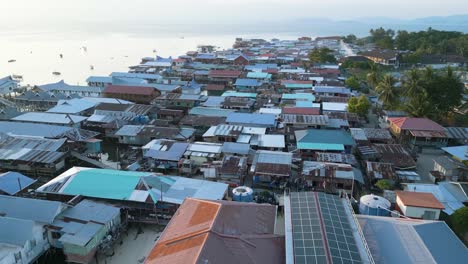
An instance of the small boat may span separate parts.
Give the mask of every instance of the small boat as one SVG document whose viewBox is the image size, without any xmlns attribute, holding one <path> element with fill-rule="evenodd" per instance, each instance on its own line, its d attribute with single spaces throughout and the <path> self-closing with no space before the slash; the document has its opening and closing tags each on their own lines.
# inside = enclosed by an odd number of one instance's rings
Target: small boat
<svg viewBox="0 0 468 264">
<path fill-rule="evenodd" d="M 23 76 L 21 75 L 12 75 L 12 78 L 18 80 L 23 80 Z"/>
<path fill-rule="evenodd" d="M 8 63 L 12 63 L 17 61 L 14 59 L 10 59 L 12 60 L 8 60 Z"/>
<path fill-rule="evenodd" d="M 84 46 L 82 48 L 84 52 L 87 52 L 87 48 L 88 47 Z"/>
<path fill-rule="evenodd" d="M 181 37 L 180 38 L 180 39 L 184 39 L 184 36 L 183 36 Z"/>
<path fill-rule="evenodd" d="M 61 59 L 63 58 L 63 54 L 61 54 L 59 55 Z"/>
<path fill-rule="evenodd" d="M 90 69 L 93 70 L 94 70 L 94 66 L 92 65 L 90 65 Z"/>
<path fill-rule="evenodd" d="M 157 52 L 156 49 L 153 49 L 153 53 L 156 53 Z"/>
<path fill-rule="evenodd" d="M 57 76 L 61 75 L 61 73 L 56 71 L 55 71 L 53 72 L 52 73 L 52 74 Z"/>
</svg>

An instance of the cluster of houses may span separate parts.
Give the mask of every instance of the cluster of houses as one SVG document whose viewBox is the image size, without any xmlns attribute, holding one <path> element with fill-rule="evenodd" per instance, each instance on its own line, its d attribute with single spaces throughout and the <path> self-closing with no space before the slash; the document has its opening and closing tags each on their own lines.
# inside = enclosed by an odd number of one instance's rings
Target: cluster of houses
<svg viewBox="0 0 468 264">
<path fill-rule="evenodd" d="M 451 257 L 466 258 L 466 249 L 444 223 L 429 221 L 439 219 L 442 211 L 449 215 L 467 202 L 468 128 L 444 127 L 427 118 L 412 118 L 401 112 L 386 112 L 383 126 L 370 127 L 362 117 L 347 111 L 347 100 L 359 94 L 345 85 L 338 64 L 309 64 L 308 54 L 313 48 L 327 46 L 338 57 L 342 56 L 342 43 L 339 37 L 312 38 L 304 37 L 297 40 L 236 39 L 233 49 L 217 50 L 211 46 L 203 46 L 176 58 L 146 57 L 127 72 L 114 72 L 107 76 L 89 76 L 86 86 L 70 85 L 64 82 L 36 86 L 0 104 L 0 172 L 0 218 L 0 263 L 31 263 L 51 248 L 62 249 L 69 263 L 90 263 L 96 255 L 112 246 L 129 223 L 168 224 L 165 230 L 146 259 L 146 263 L 240 263 L 343 263 L 373 263 L 376 257 L 403 263 L 417 258 L 439 262 L 448 261 Z M 405 190 L 388 193 L 395 210 L 405 217 L 424 219 L 413 222 L 384 217 L 356 216 L 351 209 L 347 194 L 355 196 L 383 178 Z M 283 204 L 285 221 L 282 234 L 278 233 L 277 207 L 273 205 L 232 202 L 230 190 L 238 185 L 286 192 Z M 399 233 L 394 236 L 404 255 L 394 259 L 385 241 L 388 231 L 393 228 L 409 230 L 422 238 L 417 249 L 407 247 L 413 238 Z M 435 158 L 427 176 L 417 174 L 417 151 L 423 148 L 441 148 L 448 154 Z M 434 237 L 441 233 L 453 246 L 448 252 L 433 251 Z M 102 157 L 108 150 L 117 152 L 121 170 L 115 170 Z M 382 225 L 382 230 L 368 229 L 368 225 Z M 426 252 L 420 256 L 415 255 L 420 248 Z M 423 179 L 430 179 L 431 183 L 421 184 Z M 394 63 L 391 57 L 383 63 Z M 432 196 L 435 189 L 441 194 Z"/>
</svg>

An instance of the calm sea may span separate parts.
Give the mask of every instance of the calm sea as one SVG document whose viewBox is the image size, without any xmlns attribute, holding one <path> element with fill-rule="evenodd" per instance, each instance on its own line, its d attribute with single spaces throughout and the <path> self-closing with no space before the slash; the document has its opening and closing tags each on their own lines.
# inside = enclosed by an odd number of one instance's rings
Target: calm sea
<svg viewBox="0 0 468 264">
<path fill-rule="evenodd" d="M 250 34 L 246 35 L 230 34 L 191 34 L 187 35 L 167 33 L 161 34 L 139 34 L 113 33 L 103 34 L 76 32 L 60 32 L 46 31 L 16 32 L 1 32 L 0 37 L 0 78 L 9 75 L 23 75 L 23 85 L 38 85 L 65 80 L 67 83 L 85 85 L 85 80 L 91 75 L 107 76 L 114 71 L 127 71 L 129 66 L 139 64 L 141 57 L 158 55 L 165 57 L 171 56 L 175 57 L 181 55 L 190 50 L 194 50 L 200 44 L 208 44 L 223 48 L 231 48 L 236 37 L 258 37 L 267 38 L 278 37 L 286 39 L 293 39 L 299 36 L 284 34 L 277 36 L 270 34 Z M 60 72 L 61 76 L 55 76 L 52 72 Z M 7 62 L 10 60 L 17 60 L 14 62 Z"/>
</svg>

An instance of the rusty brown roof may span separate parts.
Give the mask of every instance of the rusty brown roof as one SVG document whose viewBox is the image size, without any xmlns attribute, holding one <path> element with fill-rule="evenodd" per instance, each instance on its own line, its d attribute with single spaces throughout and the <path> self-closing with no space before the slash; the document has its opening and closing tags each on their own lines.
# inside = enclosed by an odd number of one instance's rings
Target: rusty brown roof
<svg viewBox="0 0 468 264">
<path fill-rule="evenodd" d="M 166 263 L 170 264 L 195 263 L 252 263 L 284 263 L 284 237 L 274 235 L 274 230 L 276 211 L 276 207 L 269 205 L 223 201 L 211 201 L 187 198 L 175 214 L 145 261 L 146 264 Z"/>
</svg>

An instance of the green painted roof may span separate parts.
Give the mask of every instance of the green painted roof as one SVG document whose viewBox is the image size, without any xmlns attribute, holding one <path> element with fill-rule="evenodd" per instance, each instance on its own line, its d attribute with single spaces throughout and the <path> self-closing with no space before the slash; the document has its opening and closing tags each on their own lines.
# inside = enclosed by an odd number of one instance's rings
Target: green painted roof
<svg viewBox="0 0 468 264">
<path fill-rule="evenodd" d="M 315 101 L 315 97 L 313 94 L 309 93 L 298 93 L 292 94 L 284 93 L 286 94 L 282 94 L 282 99 L 296 100 L 300 100 Z"/>
<path fill-rule="evenodd" d="M 309 84 L 293 83 L 287 83 L 283 85 L 286 86 L 284 87 L 291 89 L 311 89 L 313 88 L 313 84 Z"/>
<path fill-rule="evenodd" d="M 247 78 L 254 78 L 265 79 L 269 79 L 273 76 L 271 74 L 264 72 L 248 72 L 247 74 Z"/>
<path fill-rule="evenodd" d="M 69 183 L 64 190 L 63 193 L 73 195 L 82 195 L 90 197 L 95 197 L 111 199 L 126 200 L 129 198 L 142 176 L 150 175 L 151 173 L 136 172 L 102 169 L 91 169 L 79 171 Z M 106 188 L 102 188 L 102 186 L 106 186 Z"/>
</svg>

